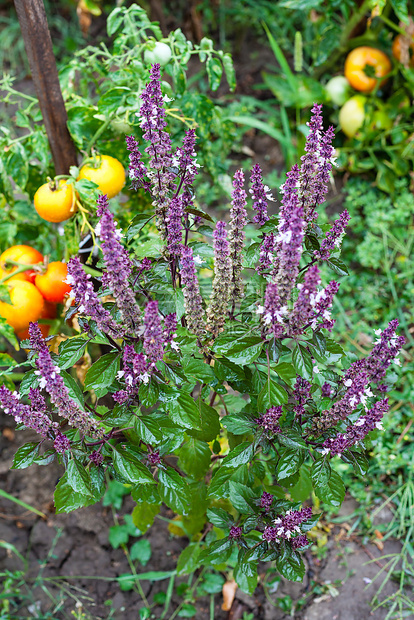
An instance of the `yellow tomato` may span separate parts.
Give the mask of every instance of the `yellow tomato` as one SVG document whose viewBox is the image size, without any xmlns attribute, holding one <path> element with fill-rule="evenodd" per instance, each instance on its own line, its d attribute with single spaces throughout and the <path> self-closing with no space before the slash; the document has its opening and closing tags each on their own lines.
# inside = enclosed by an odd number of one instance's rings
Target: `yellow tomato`
<svg viewBox="0 0 414 620">
<path fill-rule="evenodd" d="M 41 186 L 36 192 L 34 198 L 34 205 L 36 210 L 40 217 L 47 221 L 57 223 L 64 221 L 72 216 L 77 210 L 75 199 L 75 193 L 71 184 L 67 184 L 65 180 L 60 180 L 57 189 L 51 189 L 48 183 Z"/>
<path fill-rule="evenodd" d="M 25 281 L 16 280 L 7 285 L 10 293 L 11 305 L 0 300 L 0 316 L 6 319 L 7 323 L 17 332 L 27 329 L 30 323 L 38 320 L 42 313 L 44 306 L 44 300 L 42 295 L 32 283 Z"/>
<path fill-rule="evenodd" d="M 378 82 L 377 78 L 381 78 L 387 75 L 391 69 L 391 63 L 388 57 L 385 53 L 378 49 L 366 46 L 362 46 L 354 49 L 348 54 L 345 63 L 344 73 L 349 82 L 354 89 L 366 93 L 373 91 Z M 375 77 L 370 77 L 364 70 L 366 66 L 372 67 Z M 385 83 L 384 79 L 381 83 Z"/>
<path fill-rule="evenodd" d="M 87 179 L 97 184 L 99 190 L 110 198 L 114 197 L 121 191 L 125 184 L 125 171 L 121 163 L 116 159 L 107 155 L 97 157 L 96 165 L 92 162 L 86 164 L 81 168 L 78 180 L 83 179 Z"/>
</svg>

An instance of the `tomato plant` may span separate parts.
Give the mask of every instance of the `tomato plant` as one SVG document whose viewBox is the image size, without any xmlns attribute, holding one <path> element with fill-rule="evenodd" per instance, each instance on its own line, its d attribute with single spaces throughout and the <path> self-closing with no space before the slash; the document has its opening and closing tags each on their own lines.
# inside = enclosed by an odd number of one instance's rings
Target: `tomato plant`
<svg viewBox="0 0 414 620">
<path fill-rule="evenodd" d="M 0 256 L 0 280 L 4 278 L 9 274 L 18 271 L 20 272 L 8 279 L 8 282 L 18 279 L 19 280 L 26 280 L 33 283 L 36 272 L 31 269 L 20 271 L 22 266 L 35 264 L 43 262 L 43 255 L 36 249 L 26 245 L 15 245 L 4 251 Z M 19 265 L 15 265 L 14 263 L 19 263 Z"/>
<path fill-rule="evenodd" d="M 366 98 L 361 95 L 357 95 L 350 98 L 342 107 L 339 113 L 339 121 L 341 129 L 348 137 L 352 138 L 363 125 L 365 117 L 365 108 Z"/>
</svg>

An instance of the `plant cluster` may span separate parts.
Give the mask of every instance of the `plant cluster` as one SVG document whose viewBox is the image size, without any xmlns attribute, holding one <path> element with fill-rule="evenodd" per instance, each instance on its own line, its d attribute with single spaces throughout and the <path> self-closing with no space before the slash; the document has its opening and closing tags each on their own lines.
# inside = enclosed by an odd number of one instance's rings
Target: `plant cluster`
<svg viewBox="0 0 414 620">
<path fill-rule="evenodd" d="M 134 187 L 148 193 L 155 212 L 139 215 L 131 225 L 129 239 L 154 219 L 160 240 L 139 261 L 129 255 L 104 194 L 98 199 L 96 236 L 101 253 L 101 276 L 92 279 L 76 257 L 68 262 L 68 278 L 75 304 L 66 316 L 76 316 L 81 333 L 62 342 L 57 355 L 51 353 L 36 323 L 30 324 L 27 346 L 33 369 L 25 374 L 18 395 L 6 377 L 0 389 L 0 403 L 6 413 L 40 434 L 43 440 L 20 447 L 12 465 L 17 469 L 58 459 L 66 466 L 55 492 L 56 511 L 65 512 L 100 501 L 105 489 L 104 471 L 128 486 L 136 505 L 132 515 L 133 523 L 144 533 L 164 504 L 189 524 L 195 538 L 177 561 L 180 573 L 191 572 L 198 566 L 233 563 L 235 580 L 244 591 L 252 592 L 256 586 L 258 561 L 275 561 L 278 571 L 290 580 L 302 580 L 305 568 L 299 552 L 310 544 L 306 535 L 320 517 L 302 503 L 313 491 L 326 505 L 340 506 L 346 490 L 330 459 L 338 455 L 359 473 L 365 473 L 364 437 L 379 428 L 388 407 L 387 392 L 391 388 L 386 371 L 397 359 L 405 338 L 396 334 L 398 322 L 393 319 L 383 331 L 378 330 L 376 343 L 366 358 L 351 361 L 330 336 L 334 323 L 330 310 L 339 285 L 334 279 L 321 286 L 321 265 L 343 274 L 340 247 L 349 216 L 345 210 L 331 227 L 319 228 L 317 207 L 325 201 L 334 155 L 333 128 L 323 129 L 320 105 L 314 106 L 301 166 L 294 165 L 281 189 L 282 203 L 278 217 L 268 217 L 267 202 L 273 199 L 269 188 L 263 184 L 260 167 L 255 165 L 249 178 L 253 215 L 250 223 L 243 170 L 235 171 L 229 220 L 207 225 L 213 219 L 194 206 L 193 184 L 198 171 L 195 130 L 188 130 L 181 146 L 174 150 L 168 132 L 158 64 L 154 64 L 141 98 L 140 125 L 146 146 L 143 153 L 135 136 L 126 138 L 130 157 L 129 175 Z M 105 353 L 88 369 L 82 386 L 67 372 L 91 345 L 104 345 Z M 246 230 L 257 225 L 256 241 L 247 247 Z M 205 241 L 213 236 L 213 247 Z M 42 450 L 48 440 L 53 446 Z"/>
</svg>

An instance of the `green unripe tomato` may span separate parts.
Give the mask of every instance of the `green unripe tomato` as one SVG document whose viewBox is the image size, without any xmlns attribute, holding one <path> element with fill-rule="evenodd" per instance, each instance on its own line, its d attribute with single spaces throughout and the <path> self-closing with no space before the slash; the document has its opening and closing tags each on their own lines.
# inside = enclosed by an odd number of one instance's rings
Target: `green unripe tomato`
<svg viewBox="0 0 414 620">
<path fill-rule="evenodd" d="M 345 103 L 349 96 L 350 92 L 350 84 L 345 76 L 335 76 L 329 80 L 325 86 L 325 89 L 331 101 L 336 105 L 341 106 Z"/>
<path fill-rule="evenodd" d="M 342 130 L 346 135 L 347 137 L 352 138 L 362 126 L 365 118 L 365 106 L 366 98 L 361 95 L 357 95 L 350 98 L 342 107 L 339 113 L 339 123 Z"/>
<path fill-rule="evenodd" d="M 386 130 L 390 129 L 393 125 L 393 121 L 384 110 L 376 110 L 372 117 L 372 123 L 374 128 L 382 130 Z"/>
<path fill-rule="evenodd" d="M 156 42 L 152 49 L 147 48 L 144 53 L 144 59 L 147 64 L 153 64 L 158 63 L 162 66 L 164 66 L 171 60 L 172 54 L 170 47 L 166 43 L 160 42 Z"/>
</svg>

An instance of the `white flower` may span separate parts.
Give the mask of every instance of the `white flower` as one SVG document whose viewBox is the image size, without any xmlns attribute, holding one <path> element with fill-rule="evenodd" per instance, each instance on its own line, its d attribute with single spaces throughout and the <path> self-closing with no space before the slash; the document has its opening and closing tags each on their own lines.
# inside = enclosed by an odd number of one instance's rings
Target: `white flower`
<svg viewBox="0 0 414 620">
<path fill-rule="evenodd" d="M 315 374 L 319 374 L 320 372 L 319 368 L 317 367 L 319 366 L 315 366 L 313 367 L 313 371 Z"/>
<path fill-rule="evenodd" d="M 194 258 L 194 264 L 198 265 L 202 265 L 204 261 L 199 255 L 195 255 Z"/>
<path fill-rule="evenodd" d="M 394 362 L 397 366 L 401 366 L 401 362 L 397 357 L 396 359 L 395 357 Z"/>
<path fill-rule="evenodd" d="M 171 347 L 174 351 L 175 350 L 179 352 L 180 351 L 180 347 L 179 346 L 176 342 L 172 341 L 171 343 Z"/>
<path fill-rule="evenodd" d="M 98 238 L 100 236 L 101 230 L 101 222 L 99 221 L 96 226 L 95 229 L 95 234 Z"/>
<path fill-rule="evenodd" d="M 264 312 L 264 306 L 260 305 L 258 305 L 256 310 L 256 314 L 263 314 Z"/>
<path fill-rule="evenodd" d="M 150 377 L 150 375 L 146 372 L 141 375 L 139 375 L 139 378 L 143 383 L 148 384 Z"/>
<path fill-rule="evenodd" d="M 122 370 L 121 372 L 121 370 L 117 372 L 117 375 L 116 375 L 118 379 L 120 379 L 124 376 L 125 372 L 125 371 Z"/>
<path fill-rule="evenodd" d="M 350 387 L 352 385 L 353 381 L 350 379 L 348 379 L 344 381 L 344 385 L 347 387 Z"/>
<path fill-rule="evenodd" d="M 377 329 L 375 330 L 374 331 L 375 335 L 380 336 L 382 332 L 382 330 L 381 329 Z"/>
<path fill-rule="evenodd" d="M 164 94 L 163 99 L 164 102 L 167 103 L 168 103 L 174 100 L 174 99 L 169 97 L 168 95 Z"/>
</svg>

